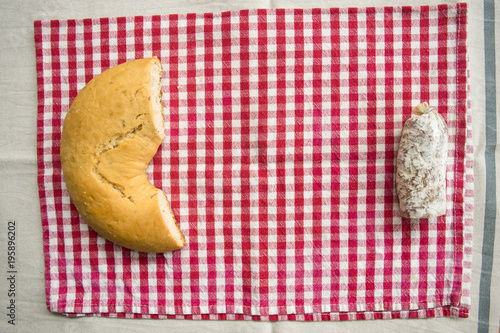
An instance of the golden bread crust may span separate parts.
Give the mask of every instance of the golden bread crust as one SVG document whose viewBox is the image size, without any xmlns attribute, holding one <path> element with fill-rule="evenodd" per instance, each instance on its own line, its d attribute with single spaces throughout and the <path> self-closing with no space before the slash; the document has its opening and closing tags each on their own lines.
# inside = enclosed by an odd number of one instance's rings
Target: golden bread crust
<svg viewBox="0 0 500 333">
<path fill-rule="evenodd" d="M 155 127 L 155 113 L 152 100 L 161 96 L 152 96 L 151 82 L 152 78 L 151 70 L 153 65 L 160 65 L 159 60 L 155 58 L 133 60 L 108 69 L 90 81 L 79 93 L 73 102 L 64 120 L 60 153 L 63 173 L 67 189 L 75 206 L 85 222 L 101 236 L 113 242 L 133 250 L 148 252 L 162 252 L 175 250 L 181 248 L 185 241 L 175 222 L 175 228 L 165 222 L 165 213 L 162 213 L 161 202 L 167 202 L 165 194 L 150 183 L 146 175 L 146 169 L 164 138 L 164 128 L 159 129 Z M 169 211 L 174 222 L 173 214 L 168 206 Z"/>
</svg>

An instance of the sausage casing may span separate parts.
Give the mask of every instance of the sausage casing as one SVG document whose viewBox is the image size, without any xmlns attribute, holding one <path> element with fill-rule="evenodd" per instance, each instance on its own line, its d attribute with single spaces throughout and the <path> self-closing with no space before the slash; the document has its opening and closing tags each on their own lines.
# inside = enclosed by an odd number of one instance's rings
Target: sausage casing
<svg viewBox="0 0 500 333">
<path fill-rule="evenodd" d="M 412 110 L 413 114 L 404 124 L 398 149 L 397 159 L 396 188 L 402 217 L 415 219 L 436 217 L 446 214 L 446 174 L 448 147 L 448 131 L 446 121 L 433 108 L 429 108 L 428 103 L 421 103 Z"/>
</svg>

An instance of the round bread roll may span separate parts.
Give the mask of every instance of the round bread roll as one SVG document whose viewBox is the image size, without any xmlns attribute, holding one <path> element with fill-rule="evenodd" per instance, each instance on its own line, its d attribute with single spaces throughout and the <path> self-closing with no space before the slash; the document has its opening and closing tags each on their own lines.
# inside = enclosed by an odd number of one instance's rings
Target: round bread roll
<svg viewBox="0 0 500 333">
<path fill-rule="evenodd" d="M 161 97 L 161 85 L 162 67 L 160 61 L 155 58 L 133 60 L 108 69 L 91 80 L 76 96 L 64 120 L 60 151 L 63 174 L 67 189 L 74 204 L 84 221 L 101 236 L 117 244 L 133 250 L 158 253 L 176 250 L 183 247 L 185 240 L 172 212 L 167 197 L 163 191 L 154 187 L 147 178 L 146 169 L 165 136 Z"/>
</svg>

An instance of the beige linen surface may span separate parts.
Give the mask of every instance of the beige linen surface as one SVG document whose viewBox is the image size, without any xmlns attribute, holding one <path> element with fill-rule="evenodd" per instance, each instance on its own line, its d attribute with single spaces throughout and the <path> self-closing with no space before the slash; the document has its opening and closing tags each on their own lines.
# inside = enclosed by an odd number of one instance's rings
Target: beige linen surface
<svg viewBox="0 0 500 333">
<path fill-rule="evenodd" d="M 389 320 L 342 322 L 275 322 L 225 321 L 159 320 L 130 320 L 90 317 L 73 319 L 50 313 L 46 306 L 42 232 L 37 185 L 36 128 L 37 102 L 36 89 L 35 46 L 33 38 L 33 20 L 143 15 L 200 12 L 215 12 L 251 8 L 290 8 L 411 5 L 416 5 L 414 1 L 302 1 L 286 0 L 268 1 L 258 0 L 250 2 L 240 0 L 202 1 L 165 1 L 155 2 L 139 0 L 133 1 L 79 1 L 71 3 L 49 0 L 43 2 L 30 0 L 16 2 L 1 0 L 0 45 L 0 134 L 0 224 L 3 228 L 0 232 L 0 332 L 90 332 L 98 330 L 128 332 L 154 331 L 183 332 L 289 332 L 298 331 L 333 332 L 346 330 L 354 332 L 389 332 L 393 331 L 418 332 L 424 331 L 447 332 L 477 332 L 479 323 L 479 300 L 484 228 L 486 172 L 485 157 L 485 81 L 483 1 L 469 1 L 469 45 L 471 98 L 475 155 L 475 201 L 474 242 L 472 276 L 472 307 L 469 319 L 441 318 L 422 320 Z M 16 326 L 9 325 L 7 313 L 9 287 L 7 257 L 7 221 L 16 221 Z M 500 227 L 497 225 L 490 290 L 489 332 L 498 332 L 500 320 L 500 246 Z M 426 1 L 417 2 L 421 5 L 444 3 L 454 3 L 459 1 Z M 496 18 L 500 17 L 500 1 L 496 1 Z M 499 51 L 500 38 L 497 32 L 496 44 Z M 500 66 L 497 54 L 497 74 Z M 500 188 L 498 179 L 496 188 Z"/>
</svg>

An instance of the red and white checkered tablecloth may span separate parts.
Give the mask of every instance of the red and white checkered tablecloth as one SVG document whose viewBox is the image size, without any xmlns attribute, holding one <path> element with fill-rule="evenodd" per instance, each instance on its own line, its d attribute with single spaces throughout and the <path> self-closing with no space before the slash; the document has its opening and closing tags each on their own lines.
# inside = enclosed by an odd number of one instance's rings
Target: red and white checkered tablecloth
<svg viewBox="0 0 500 333">
<path fill-rule="evenodd" d="M 450 316 L 467 317 L 471 303 L 470 286 L 472 246 L 473 186 L 473 158 L 467 64 L 467 4 L 453 4 L 440 6 L 324 9 L 264 9 L 216 13 L 41 21 L 34 22 L 38 81 L 38 175 L 45 255 L 47 305 L 49 310 L 71 316 L 90 315 L 126 317 L 267 320 L 350 320 Z M 147 170 L 153 184 L 165 190 L 188 244 L 182 250 L 163 254 L 147 254 L 128 250 L 101 239 L 82 222 L 68 195 L 62 177 L 59 152 L 62 121 L 76 93 L 95 75 L 123 61 L 155 55 L 162 61 L 166 138 Z M 414 223 L 400 217 L 394 183 L 395 157 L 403 124 L 420 101 L 427 101 L 445 117 L 449 128 L 447 216 Z"/>
</svg>

